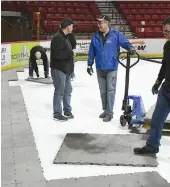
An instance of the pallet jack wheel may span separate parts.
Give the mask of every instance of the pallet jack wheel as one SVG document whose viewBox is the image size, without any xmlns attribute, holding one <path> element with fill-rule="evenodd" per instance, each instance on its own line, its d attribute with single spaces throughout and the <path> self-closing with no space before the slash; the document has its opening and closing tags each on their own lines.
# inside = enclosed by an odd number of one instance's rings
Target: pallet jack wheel
<svg viewBox="0 0 170 187">
<path fill-rule="evenodd" d="M 120 123 L 122 127 L 126 126 L 126 124 L 127 120 L 125 119 L 124 115 L 121 115 L 120 118 Z"/>
</svg>

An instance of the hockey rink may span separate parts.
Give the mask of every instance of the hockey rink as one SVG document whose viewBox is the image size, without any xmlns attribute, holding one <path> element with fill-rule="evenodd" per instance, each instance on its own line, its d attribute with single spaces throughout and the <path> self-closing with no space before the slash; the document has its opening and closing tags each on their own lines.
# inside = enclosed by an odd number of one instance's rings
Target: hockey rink
<svg viewBox="0 0 170 187">
<path fill-rule="evenodd" d="M 96 71 L 91 77 L 86 73 L 87 63 L 79 61 L 75 65 L 75 72 L 76 78 L 72 81 L 73 89 L 71 104 L 73 109 L 72 111 L 75 117 L 74 119 L 71 119 L 66 122 L 58 122 L 53 120 L 53 105 L 52 105 L 54 89 L 53 85 L 46 85 L 38 83 L 24 81 L 28 76 L 28 68 L 23 72 L 17 72 L 18 78 L 18 82 L 10 82 L 11 86 L 19 85 L 21 88 L 26 106 L 28 114 L 39 156 L 46 180 L 80 177 L 128 173 L 151 171 L 158 171 L 160 175 L 170 183 L 170 174 L 169 170 L 170 166 L 170 156 L 169 152 L 170 148 L 170 137 L 162 137 L 160 152 L 157 156 L 157 159 L 159 164 L 156 168 L 120 166 L 107 166 L 73 165 L 56 165 L 52 163 L 67 133 L 85 133 L 108 134 L 129 134 L 127 127 L 121 127 L 119 123 L 119 118 L 122 113 L 121 108 L 124 94 L 125 74 L 125 70 L 120 64 L 118 71 L 117 86 L 113 120 L 109 123 L 105 123 L 98 117 L 102 110 L 99 89 L 97 80 Z M 152 86 L 156 79 L 161 66 L 162 65 L 140 60 L 138 64 L 131 69 L 130 78 L 129 94 L 137 95 L 141 95 L 143 100 L 146 111 L 156 102 L 157 96 L 152 94 L 151 90 Z M 39 65 L 40 72 L 40 76 L 43 76 L 43 67 Z M 95 71 L 95 66 L 93 66 L 93 67 Z"/>
</svg>

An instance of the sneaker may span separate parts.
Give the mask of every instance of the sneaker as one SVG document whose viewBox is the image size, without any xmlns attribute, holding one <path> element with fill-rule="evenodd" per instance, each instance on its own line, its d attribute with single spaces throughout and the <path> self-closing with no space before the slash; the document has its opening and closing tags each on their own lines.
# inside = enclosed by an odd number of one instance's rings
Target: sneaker
<svg viewBox="0 0 170 187">
<path fill-rule="evenodd" d="M 134 153 L 137 154 L 155 154 L 159 152 L 159 148 L 157 149 L 154 148 L 150 146 L 146 145 L 144 147 L 138 148 L 134 148 Z"/>
<path fill-rule="evenodd" d="M 113 116 L 111 115 L 106 114 L 104 118 L 103 117 L 103 122 L 108 122 L 112 120 Z"/>
<path fill-rule="evenodd" d="M 71 112 L 64 112 L 64 114 L 66 117 L 71 119 L 75 117 L 74 116 Z"/>
<path fill-rule="evenodd" d="M 68 118 L 62 115 L 58 115 L 60 116 L 54 116 L 53 119 L 57 121 L 63 121 L 63 122 L 68 120 Z"/>
<path fill-rule="evenodd" d="M 98 116 L 100 117 L 98 118 L 104 118 L 106 115 L 106 113 L 104 112 Z"/>
</svg>

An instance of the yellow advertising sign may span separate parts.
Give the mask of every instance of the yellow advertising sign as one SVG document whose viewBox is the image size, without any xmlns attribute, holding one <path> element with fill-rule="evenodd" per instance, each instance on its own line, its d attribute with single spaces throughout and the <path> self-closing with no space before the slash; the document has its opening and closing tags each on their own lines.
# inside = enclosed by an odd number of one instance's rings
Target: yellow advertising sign
<svg viewBox="0 0 170 187">
<path fill-rule="evenodd" d="M 37 45 L 40 45 L 40 42 L 22 42 L 20 43 L 12 43 L 11 46 L 11 66 L 20 66 L 28 64 L 29 57 L 31 48 Z"/>
</svg>

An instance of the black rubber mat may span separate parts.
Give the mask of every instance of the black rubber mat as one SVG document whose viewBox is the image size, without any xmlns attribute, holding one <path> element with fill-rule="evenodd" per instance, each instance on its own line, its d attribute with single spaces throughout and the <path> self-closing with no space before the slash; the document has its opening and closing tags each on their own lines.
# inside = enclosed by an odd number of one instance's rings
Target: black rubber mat
<svg viewBox="0 0 170 187">
<path fill-rule="evenodd" d="M 61 147 L 56 156 L 53 162 L 55 164 L 72 164 L 95 165 L 111 165 L 134 166 L 147 166 L 154 167 L 158 165 L 157 160 L 155 155 L 146 155 L 148 156 L 135 155 L 133 152 L 134 147 L 140 147 L 145 145 L 147 137 L 146 135 L 141 135 L 127 134 L 125 135 L 121 134 L 117 135 L 103 134 L 86 134 L 70 133 L 66 135 L 66 136 Z"/>
<path fill-rule="evenodd" d="M 53 82 L 51 78 L 33 78 L 31 79 L 26 79 L 26 81 L 34 82 L 38 83 L 47 84 L 52 84 Z"/>
<path fill-rule="evenodd" d="M 56 186 L 61 187 L 170 187 L 170 184 L 156 172 L 139 172 L 141 173 L 122 174 L 110 175 L 106 176 L 86 177 L 79 178 L 73 179 L 69 179 L 48 181 L 47 184 L 48 187 Z"/>
</svg>

